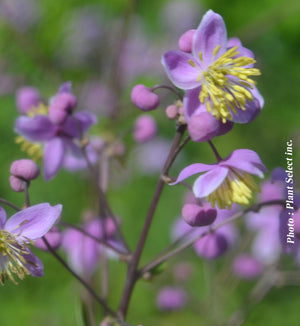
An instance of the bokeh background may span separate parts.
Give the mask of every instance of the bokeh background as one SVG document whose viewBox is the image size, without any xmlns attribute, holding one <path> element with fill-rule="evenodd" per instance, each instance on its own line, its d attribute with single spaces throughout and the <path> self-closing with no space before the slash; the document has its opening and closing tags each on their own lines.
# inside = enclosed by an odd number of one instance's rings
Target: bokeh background
<svg viewBox="0 0 300 326">
<path fill-rule="evenodd" d="M 237 148 L 249 148 L 257 151 L 270 172 L 276 166 L 285 167 L 285 147 L 288 140 L 293 139 L 295 181 L 299 188 L 300 136 L 300 116 L 299 99 L 300 69 L 299 53 L 300 47 L 300 6 L 298 0 L 251 0 L 241 1 L 201 0 L 144 0 L 140 1 L 116 0 L 67 0 L 63 1 L 43 0 L 0 0 L 0 129 L 1 171 L 0 196 L 22 206 L 24 198 L 10 189 L 8 181 L 10 164 L 13 160 L 24 157 L 15 143 L 14 121 L 17 116 L 15 93 L 18 88 L 27 85 L 37 87 L 46 99 L 52 96 L 63 81 L 72 81 L 74 94 L 78 97 L 80 109 L 87 109 L 99 114 L 99 124 L 92 132 L 108 138 L 115 134 L 125 134 L 123 140 L 128 152 L 123 160 L 112 163 L 112 178 L 108 195 L 114 211 L 121 217 L 124 232 L 131 246 L 135 245 L 144 220 L 159 173 L 157 169 L 160 155 L 153 151 L 153 144 L 164 154 L 174 132 L 174 124 L 166 119 L 163 110 L 173 99 L 162 92 L 161 109 L 153 113 L 159 125 L 159 134 L 154 143 L 136 147 L 130 132 L 133 120 L 139 113 L 130 102 L 130 91 L 133 85 L 141 82 L 151 86 L 157 83 L 168 83 L 159 59 L 164 51 L 177 48 L 178 37 L 188 29 L 197 27 L 205 10 L 212 9 L 223 16 L 230 36 L 237 36 L 255 53 L 262 76 L 258 78 L 258 87 L 265 99 L 265 107 L 255 121 L 246 126 L 238 125 L 228 134 L 216 140 L 215 144 L 224 157 Z M 242 282 L 232 291 L 217 284 L 211 286 L 207 276 L 220 266 L 231 272 L 225 256 L 210 267 L 189 250 L 165 266 L 165 272 L 150 282 L 141 282 L 136 288 L 130 308 L 129 320 L 134 326 L 140 323 L 146 326 L 211 325 L 211 320 L 206 318 L 208 308 L 201 303 L 211 292 L 218 301 L 209 313 L 219 315 L 217 319 L 225 321 L 253 287 L 254 282 Z M 29 277 L 17 286 L 9 283 L 0 288 L 0 326 L 12 325 L 83 326 L 80 301 L 75 297 L 80 286 L 48 253 L 35 251 L 45 264 L 45 277 L 38 279 Z M 46 183 L 41 178 L 31 185 L 31 203 L 47 202 L 64 204 L 63 220 L 79 223 L 82 214 L 88 207 L 95 207 L 95 196 L 86 174 L 72 174 L 62 170 L 53 181 Z M 273 289 L 251 313 L 245 325 L 299 325 L 298 307 L 300 303 L 299 286 Z M 166 188 L 155 218 L 142 260 L 146 262 L 170 242 L 170 230 L 174 221 L 180 214 L 183 192 L 182 187 Z M 166 314 L 159 312 L 154 301 L 160 286 L 174 284 L 171 274 L 172 268 L 177 260 L 191 261 L 194 267 L 191 278 L 186 286 L 192 297 L 189 307 L 184 311 Z M 190 144 L 171 173 L 175 175 L 184 165 L 194 162 L 212 163 L 213 157 L 207 144 Z M 110 302 L 116 307 L 122 289 L 126 269 L 122 263 L 111 261 Z"/>
</svg>

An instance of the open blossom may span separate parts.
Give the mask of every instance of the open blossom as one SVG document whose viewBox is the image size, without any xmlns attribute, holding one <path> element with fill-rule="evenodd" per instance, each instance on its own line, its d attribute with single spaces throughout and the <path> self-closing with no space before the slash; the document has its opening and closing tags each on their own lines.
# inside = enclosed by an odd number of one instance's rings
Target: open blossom
<svg viewBox="0 0 300 326">
<path fill-rule="evenodd" d="M 173 185 L 179 183 L 191 176 L 199 173 L 206 172 L 196 179 L 193 188 L 194 195 L 199 198 L 206 198 L 214 207 L 216 203 L 219 208 L 231 207 L 233 203 L 248 205 L 252 196 L 253 192 L 260 191 L 250 174 L 253 174 L 262 177 L 266 169 L 257 153 L 251 150 L 245 149 L 239 149 L 234 151 L 225 159 L 221 160 L 217 163 L 208 165 L 208 164 L 197 163 L 188 166 L 181 171 L 176 181 L 176 182 L 170 184 Z"/>
<path fill-rule="evenodd" d="M 81 139 L 83 134 L 94 124 L 97 122 L 97 118 L 92 114 L 88 112 L 80 111 L 73 114 L 70 114 L 60 121 L 62 123 L 56 123 L 49 114 L 48 108 L 44 106 L 25 113 L 28 114 L 21 116 L 16 120 L 15 127 L 15 131 L 22 136 L 16 141 L 22 144 L 22 148 L 27 149 L 28 153 L 36 157 L 43 156 L 44 177 L 47 181 L 53 178 L 64 164 L 69 155 L 79 158 L 84 157 L 78 144 Z M 58 94 L 52 100 L 50 107 L 54 105 L 56 100 L 64 95 L 71 97 L 69 92 L 63 92 L 61 88 Z M 38 150 L 43 152 L 37 155 Z M 66 106 L 70 103 L 66 100 Z"/>
<path fill-rule="evenodd" d="M 241 42 L 235 38 L 228 40 L 225 24 L 221 16 L 209 10 L 204 16 L 193 37 L 191 53 L 187 53 L 182 51 L 169 51 L 164 54 L 162 62 L 171 81 L 178 87 L 185 90 L 190 90 L 197 89 L 197 96 L 198 102 L 206 106 L 207 111 L 225 123 L 228 120 L 244 123 L 251 121 L 263 105 L 263 100 L 255 87 L 255 83 L 250 77 L 260 75 L 260 71 L 252 66 L 255 62 L 253 53 L 249 50 L 242 46 Z"/>
<path fill-rule="evenodd" d="M 26 275 L 31 275 L 37 277 L 43 276 L 43 263 L 28 249 L 28 244 L 44 236 L 53 225 L 59 217 L 62 209 L 62 205 L 51 206 L 47 203 L 42 203 L 25 209 L 18 212 L 9 219 L 7 220 L 6 213 L 2 207 L 0 207 L 0 283 L 3 285 L 8 278 L 17 285 L 14 276 L 16 275 L 20 280 L 24 279 Z"/>
</svg>

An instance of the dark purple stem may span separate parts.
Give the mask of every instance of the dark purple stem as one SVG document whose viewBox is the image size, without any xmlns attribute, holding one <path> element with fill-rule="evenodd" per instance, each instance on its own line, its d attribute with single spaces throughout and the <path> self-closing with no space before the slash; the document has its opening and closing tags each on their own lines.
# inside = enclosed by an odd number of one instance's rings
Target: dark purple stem
<svg viewBox="0 0 300 326">
<path fill-rule="evenodd" d="M 182 95 L 178 90 L 173 87 L 168 85 L 160 84 L 161 85 L 156 85 L 150 88 L 150 89 L 152 92 L 158 89 L 167 89 L 171 91 L 172 92 L 177 95 L 178 98 L 181 102 L 183 100 L 183 96 Z"/>
<path fill-rule="evenodd" d="M 131 260 L 128 265 L 127 277 L 126 279 L 124 288 L 118 311 L 121 317 L 125 319 L 131 297 L 135 284 L 138 279 L 138 266 L 140 259 L 147 237 L 156 209 L 158 203 L 165 183 L 161 177 L 167 174 L 171 166 L 174 161 L 173 157 L 175 154 L 178 155 L 177 149 L 180 144 L 181 140 L 186 129 L 186 125 L 180 125 L 177 129 L 168 157 L 166 161 L 162 170 L 162 174 L 157 184 L 153 198 L 141 233 L 138 243 L 134 252 Z"/>
<path fill-rule="evenodd" d="M 17 211 L 19 211 L 22 209 L 12 203 L 2 198 L 0 198 L 0 203 L 4 204 L 12 208 Z"/>
<path fill-rule="evenodd" d="M 216 157 L 218 162 L 222 161 L 222 159 L 216 148 L 213 144 L 212 141 L 208 141 L 208 142 Z"/>
</svg>

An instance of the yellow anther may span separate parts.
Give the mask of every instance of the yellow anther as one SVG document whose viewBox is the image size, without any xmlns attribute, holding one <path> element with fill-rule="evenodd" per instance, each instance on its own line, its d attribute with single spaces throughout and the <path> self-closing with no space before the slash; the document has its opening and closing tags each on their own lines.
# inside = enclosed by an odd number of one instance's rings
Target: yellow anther
<svg viewBox="0 0 300 326">
<path fill-rule="evenodd" d="M 200 51 L 198 56 L 199 56 L 200 61 L 203 61 L 203 55 L 202 51 Z"/>
<path fill-rule="evenodd" d="M 188 62 L 192 67 L 196 68 L 196 65 L 194 61 L 192 60 L 188 60 Z"/>
<path fill-rule="evenodd" d="M 219 44 L 218 47 L 217 45 L 213 51 L 213 56 L 215 56 L 218 52 L 219 51 L 221 46 Z"/>
</svg>

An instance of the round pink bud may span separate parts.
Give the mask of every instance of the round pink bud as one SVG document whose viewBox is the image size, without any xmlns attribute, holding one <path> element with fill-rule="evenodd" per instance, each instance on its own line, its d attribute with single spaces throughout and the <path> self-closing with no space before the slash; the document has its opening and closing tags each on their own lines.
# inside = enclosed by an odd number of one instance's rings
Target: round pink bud
<svg viewBox="0 0 300 326">
<path fill-rule="evenodd" d="M 210 233 L 201 238 L 194 244 L 194 248 L 196 252 L 198 255 L 208 259 L 213 259 L 218 257 L 224 254 L 226 251 L 228 247 L 228 242 L 225 237 L 221 234 L 214 232 L 215 233 Z"/>
<path fill-rule="evenodd" d="M 191 29 L 184 33 L 180 38 L 178 44 L 179 48 L 181 51 L 190 53 L 192 52 L 192 48 L 193 38 L 196 31 L 195 29 Z"/>
<path fill-rule="evenodd" d="M 182 289 L 175 288 L 171 287 L 164 287 L 159 293 L 157 297 L 157 306 L 158 306 L 160 310 L 178 310 L 184 307 L 187 301 L 187 296 L 186 292 Z"/>
<path fill-rule="evenodd" d="M 131 94 L 131 100 L 137 107 L 143 111 L 150 111 L 156 109 L 158 106 L 160 101 L 158 95 L 150 91 L 150 89 L 145 86 L 141 84 L 139 84 L 133 87 Z"/>
<path fill-rule="evenodd" d="M 58 228 L 54 227 L 50 229 L 45 236 L 46 240 L 47 240 L 52 248 L 55 249 L 59 248 L 62 243 L 62 241 L 63 237 L 61 232 Z M 43 250 L 47 251 L 48 249 L 46 245 L 43 240 L 42 238 L 38 239 L 34 242 L 34 246 L 42 250 Z"/>
<path fill-rule="evenodd" d="M 256 278 L 261 274 L 263 270 L 263 266 L 262 265 L 258 260 L 253 257 L 249 255 L 244 254 L 237 257 L 236 257 L 233 263 L 233 270 L 236 275 L 241 278 L 246 279 L 252 279 Z"/>
<path fill-rule="evenodd" d="M 157 129 L 156 122 L 154 118 L 149 115 L 145 114 L 138 117 L 135 122 L 134 129 L 134 138 L 136 142 L 142 143 L 150 140 L 156 135 Z"/>
<path fill-rule="evenodd" d="M 41 99 L 39 91 L 35 88 L 26 86 L 21 88 L 17 90 L 16 95 L 16 104 L 19 112 L 23 114 L 26 114 L 28 110 L 29 111 L 34 107 L 38 106 L 38 105 L 41 101 Z"/>
<path fill-rule="evenodd" d="M 51 121 L 55 124 L 61 124 L 65 121 L 69 114 L 71 114 L 77 103 L 76 97 L 73 94 L 64 92 L 56 95 L 49 108 L 49 117 Z"/>
<path fill-rule="evenodd" d="M 196 142 L 202 142 L 210 140 L 216 136 L 218 132 L 219 126 L 219 121 L 209 113 L 207 112 L 202 112 L 202 113 L 192 116 L 189 121 L 188 126 L 188 130 L 192 140 Z"/>
<path fill-rule="evenodd" d="M 210 207 L 210 206 L 206 208 L 195 204 L 185 204 L 182 209 L 182 215 L 184 219 L 189 225 L 194 226 L 204 226 L 212 224 L 215 220 L 217 215 L 217 213 L 216 209 Z"/>
<path fill-rule="evenodd" d="M 166 109 L 166 116 L 170 119 L 172 120 L 177 118 L 179 112 L 178 111 L 178 107 L 175 105 L 169 105 Z"/>
<path fill-rule="evenodd" d="M 12 163 L 10 167 L 10 173 L 14 176 L 29 181 L 34 179 L 38 177 L 40 172 L 40 170 L 37 164 L 33 161 L 29 159 L 20 159 L 22 160 L 17 160 Z"/>
<path fill-rule="evenodd" d="M 17 177 L 13 176 L 10 176 L 9 179 L 10 185 L 12 189 L 16 192 L 23 192 L 25 188 L 25 184 L 24 186 L 25 181 L 22 180 Z"/>
</svg>

